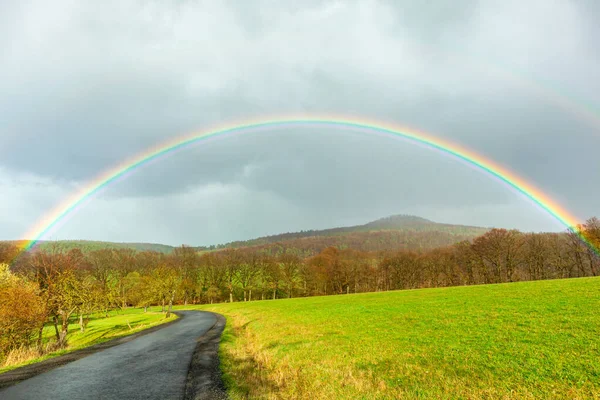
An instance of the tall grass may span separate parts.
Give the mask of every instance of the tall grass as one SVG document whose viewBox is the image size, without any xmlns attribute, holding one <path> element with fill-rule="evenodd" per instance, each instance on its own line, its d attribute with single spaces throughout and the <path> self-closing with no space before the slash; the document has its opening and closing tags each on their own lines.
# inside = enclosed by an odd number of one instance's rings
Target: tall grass
<svg viewBox="0 0 600 400">
<path fill-rule="evenodd" d="M 203 308 L 224 314 L 228 321 L 221 345 L 222 367 L 231 398 L 236 399 L 392 399 L 400 398 L 471 399 L 495 398 L 510 399 L 600 398 L 600 278 L 577 279 L 417 290 L 204 306 Z"/>
</svg>

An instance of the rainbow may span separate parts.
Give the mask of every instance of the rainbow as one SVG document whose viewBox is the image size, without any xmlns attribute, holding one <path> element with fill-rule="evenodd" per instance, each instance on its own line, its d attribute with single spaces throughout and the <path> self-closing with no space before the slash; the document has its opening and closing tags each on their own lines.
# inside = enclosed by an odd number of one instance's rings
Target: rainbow
<svg viewBox="0 0 600 400">
<path fill-rule="evenodd" d="M 26 241 L 22 251 L 31 249 L 35 244 L 55 229 L 59 224 L 102 190 L 116 181 L 128 175 L 144 165 L 192 145 L 213 138 L 256 131 L 302 127 L 332 128 L 363 132 L 401 138 L 442 152 L 477 168 L 502 181 L 535 203 L 568 229 L 575 229 L 578 223 L 578 219 L 541 191 L 512 172 L 490 160 L 472 151 L 458 145 L 419 130 L 342 117 L 299 117 L 262 120 L 224 126 L 198 133 L 193 133 L 168 141 L 139 154 L 97 177 L 38 222 L 24 237 L 33 239 Z"/>
<path fill-rule="evenodd" d="M 456 49 L 450 55 L 460 62 L 465 64 L 469 64 L 473 68 L 479 68 L 504 80 L 531 93 L 546 103 L 554 106 L 569 114 L 577 120 L 586 123 L 596 131 L 600 132 L 600 115 L 599 111 L 595 105 L 576 98 L 573 94 L 566 91 L 553 82 L 533 73 L 512 66 L 500 59 L 491 59 L 487 56 L 478 56 L 466 51 Z"/>
<path fill-rule="evenodd" d="M 567 93 L 561 93 L 560 89 L 552 87 L 549 82 L 545 82 L 536 76 L 529 76 L 525 77 L 524 74 L 508 67 L 501 68 L 494 66 L 490 63 L 487 67 L 491 71 L 495 72 L 517 85 L 522 87 L 546 102 L 570 114 L 578 120 L 585 122 L 596 131 L 600 131 L 600 116 L 591 104 L 586 104 L 576 101 L 573 96 Z"/>
</svg>

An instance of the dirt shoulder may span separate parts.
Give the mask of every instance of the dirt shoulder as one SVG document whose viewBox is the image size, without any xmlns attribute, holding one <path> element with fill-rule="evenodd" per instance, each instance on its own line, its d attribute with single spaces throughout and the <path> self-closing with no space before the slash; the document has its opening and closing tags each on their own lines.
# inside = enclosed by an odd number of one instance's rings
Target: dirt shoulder
<svg viewBox="0 0 600 400">
<path fill-rule="evenodd" d="M 211 329 L 204 335 L 198 338 L 196 347 L 191 360 L 186 381 L 184 400 L 221 400 L 228 399 L 225 387 L 223 383 L 218 352 L 222 333 L 224 329 L 226 322 L 225 318 L 220 314 L 212 313 L 216 316 L 217 320 Z"/>
</svg>

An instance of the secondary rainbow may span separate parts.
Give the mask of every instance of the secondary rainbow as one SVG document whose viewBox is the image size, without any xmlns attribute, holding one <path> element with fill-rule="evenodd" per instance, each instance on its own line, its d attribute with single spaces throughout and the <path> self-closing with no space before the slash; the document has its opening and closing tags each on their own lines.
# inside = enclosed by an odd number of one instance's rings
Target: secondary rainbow
<svg viewBox="0 0 600 400">
<path fill-rule="evenodd" d="M 223 126 L 202 132 L 179 137 L 149 149 L 100 175 L 37 223 L 24 237 L 33 239 L 27 241 L 23 250 L 28 250 L 52 231 L 68 216 L 82 206 L 85 201 L 92 199 L 94 195 L 112 183 L 146 164 L 176 151 L 210 138 L 274 129 L 284 129 L 296 127 L 308 127 L 331 128 L 365 132 L 401 138 L 440 151 L 472 165 L 507 184 L 531 200 L 570 230 L 578 224 L 577 219 L 547 195 L 509 170 L 478 154 L 459 145 L 415 129 L 343 117 L 310 117 L 296 117 L 261 120 Z"/>
</svg>

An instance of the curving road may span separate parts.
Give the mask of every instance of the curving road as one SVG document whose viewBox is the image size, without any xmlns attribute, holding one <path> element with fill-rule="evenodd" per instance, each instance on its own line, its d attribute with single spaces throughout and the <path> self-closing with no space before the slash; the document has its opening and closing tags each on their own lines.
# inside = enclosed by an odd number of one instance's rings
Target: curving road
<svg viewBox="0 0 600 400">
<path fill-rule="evenodd" d="M 87 400 L 136 399 L 183 399 L 189 367 L 199 337 L 203 336 L 216 323 L 217 319 L 214 314 L 194 311 L 183 311 L 177 313 L 182 316 L 180 321 L 126 343 L 101 351 L 31 378 L 0 391 L 0 400 L 21 399 L 67 399 L 72 400 L 83 399 Z"/>
</svg>

